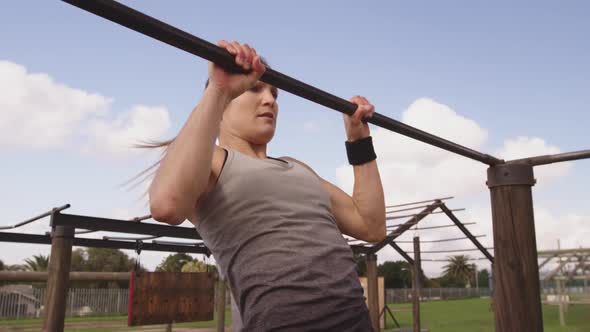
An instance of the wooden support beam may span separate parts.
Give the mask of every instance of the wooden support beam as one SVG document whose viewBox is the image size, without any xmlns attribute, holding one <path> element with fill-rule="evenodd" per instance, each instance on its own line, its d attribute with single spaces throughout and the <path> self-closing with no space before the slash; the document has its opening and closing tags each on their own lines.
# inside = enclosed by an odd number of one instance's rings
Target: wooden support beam
<svg viewBox="0 0 590 332">
<path fill-rule="evenodd" d="M 549 280 L 557 275 L 562 268 L 567 264 L 571 262 L 575 256 L 570 256 L 572 257 L 568 257 L 566 260 L 560 261 L 559 265 L 544 277 L 543 281 L 545 281 Z"/>
<path fill-rule="evenodd" d="M 69 288 L 69 278 L 74 231 L 74 227 L 64 226 L 54 226 L 52 233 L 52 240 L 49 267 L 49 277 L 47 283 L 47 288 L 45 298 L 45 307 L 43 331 L 50 332 L 63 332 L 66 308 L 66 301 Z"/>
<path fill-rule="evenodd" d="M 452 212 L 444 203 L 441 203 L 440 208 L 453 222 L 463 233 L 467 237 L 468 237 L 471 241 L 493 265 L 494 262 L 494 258 L 487 250 L 473 235 L 464 225 Z"/>
<path fill-rule="evenodd" d="M 421 277 L 422 273 L 421 272 L 420 247 L 420 242 L 419 237 L 413 237 L 414 245 L 414 254 L 413 277 L 412 287 L 413 291 L 412 299 L 413 307 L 413 332 L 420 332 L 420 307 Z"/>
<path fill-rule="evenodd" d="M 554 258 L 557 256 L 555 255 L 551 255 L 549 256 L 539 265 L 539 269 L 540 269 Z"/>
<path fill-rule="evenodd" d="M 394 242 L 389 242 L 390 246 L 395 250 L 411 265 L 415 264 L 414 263 L 414 260 L 400 247 Z"/>
<path fill-rule="evenodd" d="M 217 332 L 224 332 L 225 328 L 225 313 L 226 291 L 226 283 L 224 279 L 220 277 L 218 280 L 217 285 L 216 300 L 217 300 L 216 304 L 216 308 Z"/>
<path fill-rule="evenodd" d="M 378 283 L 377 262 L 377 254 L 367 254 L 366 257 L 367 272 L 368 304 L 369 312 L 371 320 L 372 325 L 375 332 L 380 332 L 379 315 Z"/>
<path fill-rule="evenodd" d="M 376 244 L 370 248 L 370 253 L 376 253 L 394 240 L 419 222 L 424 218 L 431 213 L 440 206 L 441 202 L 437 200 L 419 213 L 404 223 L 388 234 L 386 238 L 382 241 Z"/>
<path fill-rule="evenodd" d="M 503 164 L 490 167 L 488 171 L 488 179 L 487 184 L 490 189 L 493 222 L 494 244 L 494 276 L 495 280 L 493 296 L 495 317 L 495 331 L 525 331 L 538 332 L 543 331 L 539 273 L 538 266 L 532 194 L 532 187 L 535 183 L 532 166 L 519 164 Z"/>
<path fill-rule="evenodd" d="M 130 272 L 69 272 L 69 281 L 129 281 L 130 277 Z M 47 272 L 12 271 L 0 271 L 0 282 L 46 282 L 49 278 L 49 273 Z"/>
</svg>

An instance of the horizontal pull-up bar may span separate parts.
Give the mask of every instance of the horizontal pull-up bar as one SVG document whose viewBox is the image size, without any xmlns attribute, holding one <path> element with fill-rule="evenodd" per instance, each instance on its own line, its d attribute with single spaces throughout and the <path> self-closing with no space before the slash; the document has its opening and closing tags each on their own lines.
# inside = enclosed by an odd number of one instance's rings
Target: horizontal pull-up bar
<svg viewBox="0 0 590 332">
<path fill-rule="evenodd" d="M 386 206 L 386 209 L 389 208 L 401 207 L 406 206 L 418 204 L 427 203 L 439 202 L 445 200 L 453 199 L 454 198 L 453 196 L 449 196 L 449 197 L 440 198 L 430 199 L 432 200 L 419 201 L 407 203 Z"/>
<path fill-rule="evenodd" d="M 425 258 L 427 259 L 421 259 L 421 261 L 426 262 L 449 262 L 449 259 L 431 259 Z M 481 257 L 477 258 L 468 258 L 467 261 L 475 261 L 484 260 L 488 260 L 488 258 L 484 257 Z"/>
<path fill-rule="evenodd" d="M 420 243 L 433 243 L 446 242 L 462 240 L 467 239 L 471 239 L 468 237 L 459 237 L 457 238 L 453 238 L 434 240 L 420 240 Z M 408 241 L 403 241 L 397 240 L 393 242 L 400 243 L 413 243 L 413 241 L 407 240 Z M 475 238 L 485 237 L 487 235 L 478 235 L 476 236 L 473 237 Z"/>
<path fill-rule="evenodd" d="M 73 246 L 104 248 L 120 249 L 137 250 L 137 241 L 120 241 L 73 237 Z M 175 245 L 168 244 L 148 243 L 142 243 L 142 250 L 147 251 L 180 252 L 210 255 L 210 251 L 203 245 L 199 246 Z M 25 234 L 19 233 L 0 232 L 0 242 L 8 242 L 51 245 L 52 239 L 50 235 Z"/>
<path fill-rule="evenodd" d="M 37 216 L 24 221 L 13 225 L 0 227 L 0 230 L 12 229 L 20 227 L 33 222 L 51 215 L 52 214 L 56 212 L 59 212 L 69 208 L 71 204 L 67 204 L 57 208 L 53 208 L 53 209 Z"/>
<path fill-rule="evenodd" d="M 424 213 L 408 214 L 404 215 L 390 216 L 386 217 L 386 220 L 390 220 L 401 219 L 409 217 L 412 217 L 421 215 L 438 214 L 444 213 L 444 211 L 432 211 L 434 212 Z M 459 208 L 457 209 L 452 209 L 451 211 L 455 212 L 464 211 L 467 209 L 463 208 Z"/>
<path fill-rule="evenodd" d="M 560 162 L 569 161 L 575 160 L 586 159 L 590 158 L 590 150 L 583 150 L 581 151 L 571 152 L 559 154 L 538 156 L 534 157 L 512 160 L 508 161 L 511 163 L 525 163 L 534 166 L 542 165 Z"/>
<path fill-rule="evenodd" d="M 235 64 L 234 56 L 225 50 L 213 44 L 138 11 L 112 0 L 63 0 L 63 1 L 133 30 L 161 41 L 175 47 L 213 62 L 233 72 L 244 72 L 242 68 Z M 410 126 L 377 113 L 376 112 L 368 122 L 391 131 L 489 165 L 502 164 L 503 160 L 487 155 Z M 278 88 L 329 108 L 350 115 L 354 113 L 357 107 L 355 104 L 283 74 L 272 69 L 268 68 L 261 80 Z"/>
<path fill-rule="evenodd" d="M 52 226 L 67 226 L 75 228 L 98 231 L 117 232 L 166 237 L 171 237 L 200 240 L 202 239 L 195 228 L 176 226 L 170 226 L 151 223 L 141 223 L 130 221 L 94 217 L 77 215 L 63 214 L 58 213 L 53 215 Z"/>
<path fill-rule="evenodd" d="M 444 250 L 424 251 L 419 251 L 422 253 L 452 253 L 463 252 L 476 251 L 480 251 L 480 249 L 478 248 L 471 248 L 467 249 L 462 249 Z M 493 250 L 492 246 L 484 249 L 488 250 Z M 408 251 L 407 253 L 413 253 L 412 251 Z"/>
<path fill-rule="evenodd" d="M 448 225 L 429 226 L 425 227 L 421 227 L 411 228 L 411 230 L 420 230 L 435 229 L 444 228 L 457 227 L 457 225 L 453 224 L 446 224 Z M 474 222 L 470 222 L 466 223 L 463 223 L 463 225 L 470 225 L 477 224 Z M 387 228 L 393 227 L 397 227 L 400 225 L 394 225 L 390 226 L 385 227 Z"/>
</svg>

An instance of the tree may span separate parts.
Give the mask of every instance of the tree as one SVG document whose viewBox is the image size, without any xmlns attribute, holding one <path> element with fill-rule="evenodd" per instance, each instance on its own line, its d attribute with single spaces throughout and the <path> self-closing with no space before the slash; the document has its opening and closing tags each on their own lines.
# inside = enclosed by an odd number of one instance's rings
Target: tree
<svg viewBox="0 0 590 332">
<path fill-rule="evenodd" d="M 489 286 L 489 279 L 490 275 L 487 269 L 482 269 L 482 270 L 478 272 L 478 286 L 482 288 L 488 288 Z"/>
<path fill-rule="evenodd" d="M 195 259 L 195 260 L 188 262 L 182 266 L 181 271 L 182 272 L 207 272 L 207 264 L 198 260 L 199 259 Z"/>
<path fill-rule="evenodd" d="M 177 253 L 169 255 L 157 266 L 156 271 L 161 272 L 181 272 L 184 265 L 190 262 L 194 261 L 194 258 L 189 255 L 185 253 Z"/>
<path fill-rule="evenodd" d="M 129 257 L 121 251 L 116 249 L 100 248 L 89 248 L 83 249 L 79 248 L 72 251 L 71 266 L 71 271 L 94 272 L 129 272 L 135 270 L 135 260 Z M 88 283 L 84 281 L 72 282 L 71 288 L 80 287 L 98 288 L 111 287 L 124 287 L 129 283 L 124 281 L 118 282 L 109 282 L 105 281 Z M 147 271 L 144 267 L 140 266 L 138 271 Z"/>
<path fill-rule="evenodd" d="M 412 287 L 412 266 L 408 263 L 404 261 L 387 261 L 382 264 L 378 266 L 378 274 L 384 277 L 384 284 L 385 288 L 408 288 Z"/>
<path fill-rule="evenodd" d="M 34 255 L 32 258 L 26 259 L 25 260 L 25 265 L 28 270 L 38 272 L 43 272 L 48 270 L 49 262 L 49 256 L 41 255 L 42 254 L 38 255 Z"/>
<path fill-rule="evenodd" d="M 468 256 L 462 255 L 458 255 L 449 257 L 448 264 L 444 266 L 444 273 L 443 278 L 450 280 L 456 281 L 460 280 L 466 284 L 469 284 L 473 279 L 475 269 L 474 269 L 473 265 L 468 263 Z"/>
<path fill-rule="evenodd" d="M 4 270 L 6 267 L 3 261 L 1 259 L 0 261 L 0 271 Z"/>
<path fill-rule="evenodd" d="M 366 257 L 365 255 L 357 254 L 353 254 L 353 258 L 356 264 L 356 270 L 359 276 L 366 276 Z"/>
</svg>

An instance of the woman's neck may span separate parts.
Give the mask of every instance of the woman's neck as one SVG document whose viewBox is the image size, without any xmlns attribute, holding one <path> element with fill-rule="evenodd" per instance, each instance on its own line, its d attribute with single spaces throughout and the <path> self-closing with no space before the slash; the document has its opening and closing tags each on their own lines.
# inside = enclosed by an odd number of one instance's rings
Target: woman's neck
<svg viewBox="0 0 590 332">
<path fill-rule="evenodd" d="M 235 136 L 227 135 L 220 135 L 219 142 L 220 147 L 226 147 L 230 149 L 235 150 L 243 154 L 258 158 L 263 159 L 267 158 L 267 144 L 259 145 L 253 144 L 247 141 Z"/>
</svg>

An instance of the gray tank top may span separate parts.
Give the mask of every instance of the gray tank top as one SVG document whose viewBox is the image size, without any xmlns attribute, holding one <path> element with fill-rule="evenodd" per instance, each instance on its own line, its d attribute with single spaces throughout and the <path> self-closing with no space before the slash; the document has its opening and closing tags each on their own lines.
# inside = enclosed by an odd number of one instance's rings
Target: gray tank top
<svg viewBox="0 0 590 332">
<path fill-rule="evenodd" d="M 218 263 L 231 288 L 232 294 L 238 306 L 245 331 L 372 331 L 369 316 L 363 297 L 363 290 L 359 282 L 351 249 L 337 227 L 331 208 L 329 195 L 315 174 L 297 163 L 275 159 L 258 159 L 228 148 L 227 159 L 214 189 L 200 203 L 197 229 Z"/>
</svg>

